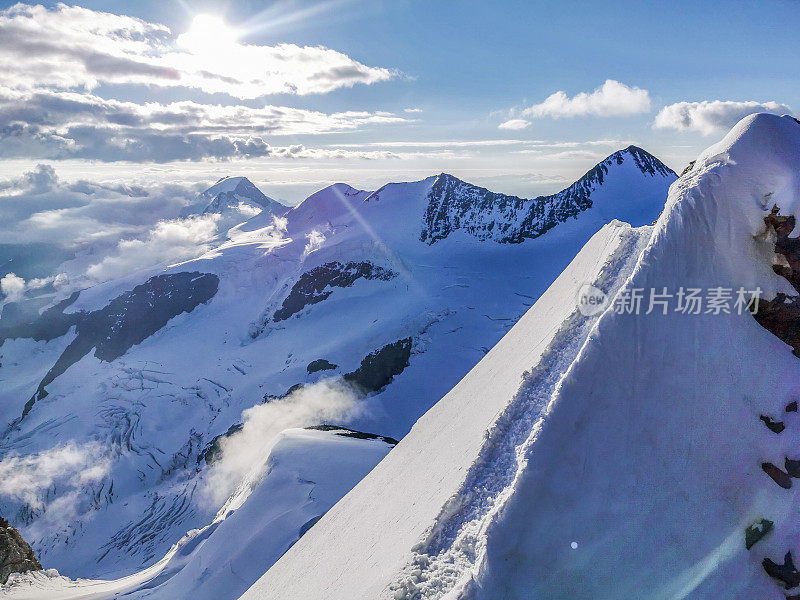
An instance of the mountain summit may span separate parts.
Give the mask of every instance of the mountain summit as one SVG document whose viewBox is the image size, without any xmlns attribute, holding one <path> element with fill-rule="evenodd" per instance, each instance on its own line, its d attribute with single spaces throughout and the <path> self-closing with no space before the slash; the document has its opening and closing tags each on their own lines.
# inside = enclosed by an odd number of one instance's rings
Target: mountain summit
<svg viewBox="0 0 800 600">
<path fill-rule="evenodd" d="M 220 215 L 219 231 L 224 234 L 232 227 L 238 225 L 259 214 L 280 216 L 287 211 L 288 207 L 267 196 L 245 176 L 223 177 L 198 196 L 196 202 L 185 210 L 182 216 L 215 214 Z"/>
<path fill-rule="evenodd" d="M 527 199 L 495 193 L 443 173 L 436 179 L 430 192 L 420 240 L 428 244 L 433 244 L 449 236 L 456 230 L 462 230 L 481 240 L 490 239 L 503 243 L 517 243 L 540 236 L 557 225 L 576 218 L 579 214 L 592 208 L 603 222 L 598 222 L 598 227 L 613 218 L 636 224 L 643 224 L 652 210 L 651 191 L 672 182 L 678 176 L 656 157 L 634 145 L 609 155 L 569 187 L 555 194 Z M 664 201 L 659 197 L 654 201 L 660 206 Z"/>
</svg>

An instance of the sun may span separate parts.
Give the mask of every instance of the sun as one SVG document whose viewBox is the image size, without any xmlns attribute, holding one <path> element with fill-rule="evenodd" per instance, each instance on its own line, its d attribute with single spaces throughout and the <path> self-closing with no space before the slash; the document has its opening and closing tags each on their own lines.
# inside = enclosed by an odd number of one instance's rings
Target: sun
<svg viewBox="0 0 800 600">
<path fill-rule="evenodd" d="M 223 18 L 216 15 L 202 14 L 194 17 L 191 25 L 186 32 L 178 36 L 177 43 L 181 46 L 193 52 L 224 52 L 236 46 L 239 35 L 238 31 L 227 24 Z"/>
</svg>

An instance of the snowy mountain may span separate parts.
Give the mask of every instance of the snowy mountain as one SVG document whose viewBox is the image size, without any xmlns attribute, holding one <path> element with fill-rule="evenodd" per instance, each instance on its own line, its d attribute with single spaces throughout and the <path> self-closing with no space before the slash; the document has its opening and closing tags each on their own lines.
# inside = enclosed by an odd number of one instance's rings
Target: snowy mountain
<svg viewBox="0 0 800 600">
<path fill-rule="evenodd" d="M 33 318 L 0 327 L 0 423 L 0 458 L 33 469 L 62 460 L 68 475 L 57 472 L 34 494 L 0 498 L 0 509 L 32 545 L 43 565 L 70 577 L 128 578 L 106 586 L 163 586 L 153 597 L 175 598 L 168 584 L 183 567 L 217 572 L 201 558 L 222 540 L 194 532 L 177 551 L 169 549 L 188 532 L 217 523 L 222 506 L 228 521 L 247 509 L 246 527 L 269 500 L 249 500 L 269 481 L 285 483 L 262 497 L 307 497 L 306 477 L 271 478 L 283 430 L 327 424 L 399 438 L 501 340 L 598 229 L 618 218 L 640 227 L 656 220 L 675 174 L 642 150 L 632 147 L 614 154 L 562 193 L 529 201 L 492 193 L 444 174 L 409 183 L 391 183 L 372 193 L 338 183 L 316 193 L 278 219 L 265 210 L 232 230 L 225 242 L 196 260 L 103 283 L 52 305 Z M 249 586 L 298 535 L 299 528 L 325 511 L 316 507 L 285 520 L 264 518 L 263 535 L 284 543 L 251 551 L 262 571 L 232 567 L 238 559 L 214 553 L 224 573 L 234 571 Z M 358 454 L 364 462 L 323 496 L 329 507 L 389 449 L 373 441 L 381 451 Z M 615 222 L 608 245 L 628 248 L 639 243 L 640 235 Z M 309 450 L 297 470 L 313 468 L 320 455 Z M 309 445 L 336 460 L 343 460 L 331 444 Z M 455 421 L 440 431 L 443 440 L 459 431 Z M 73 465 L 93 465 L 90 478 Z M 51 585 L 75 586 L 44 574 Z M 614 269 L 631 268 L 623 259 Z"/>
<path fill-rule="evenodd" d="M 470 373 L 416 423 L 399 445 L 244 594 L 243 600 L 327 598 L 569 599 L 794 598 L 799 590 L 797 525 L 800 430 L 797 408 L 800 367 L 797 356 L 797 238 L 790 237 L 800 213 L 800 124 L 790 117 L 759 114 L 744 118 L 722 141 L 705 151 L 670 191 L 667 206 L 654 227 L 633 228 L 613 222 L 597 233 L 540 299 Z M 606 293 L 611 300 L 598 312 L 578 309 L 586 283 Z M 687 304 L 693 288 L 699 291 L 699 310 Z M 752 303 L 758 289 L 765 300 L 759 307 Z"/>
<path fill-rule="evenodd" d="M 262 212 L 266 214 L 280 216 L 287 211 L 288 207 L 273 199 L 266 196 L 246 177 L 226 177 L 219 180 L 212 186 L 199 195 L 196 202 L 183 211 L 182 216 L 186 217 L 195 214 L 213 214 L 220 215 L 218 230 L 223 233 Z"/>
</svg>

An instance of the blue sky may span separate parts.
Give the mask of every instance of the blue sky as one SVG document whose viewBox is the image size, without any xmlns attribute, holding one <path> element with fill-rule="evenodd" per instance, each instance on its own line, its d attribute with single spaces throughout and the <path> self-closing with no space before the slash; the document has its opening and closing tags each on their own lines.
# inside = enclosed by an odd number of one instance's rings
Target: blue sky
<svg viewBox="0 0 800 600">
<path fill-rule="evenodd" d="M 207 55 L 179 64 L 171 53 L 177 36 L 190 30 L 197 15 L 216 15 L 239 33 L 230 43 L 271 51 L 280 44 L 293 44 L 293 66 L 316 60 L 301 48 L 322 46 L 330 50 L 330 85 L 322 89 L 316 76 L 295 82 L 295 66 L 273 77 L 260 75 L 255 88 L 227 93 L 224 84 L 214 87 L 182 74 L 178 81 L 116 70 L 109 76 L 85 73 L 106 59 L 75 52 L 91 43 L 118 59 L 112 25 L 89 40 L 79 40 L 80 26 L 69 31 L 74 15 L 49 2 L 37 13 L 0 1 L 0 65 L 22 65 L 0 102 L 0 115 L 29 127 L 0 158 L 0 178 L 12 178 L 42 162 L 53 166 L 61 178 L 138 183 L 145 181 L 210 182 L 226 174 L 246 174 L 271 195 L 293 202 L 334 179 L 372 188 L 386 181 L 416 179 L 444 171 L 501 192 L 531 195 L 559 190 L 606 155 L 629 143 L 637 143 L 678 170 L 749 110 L 792 112 L 800 107 L 800 86 L 795 79 L 800 58 L 800 5 L 796 2 L 673 2 L 668 5 L 636 2 L 424 2 L 412 0 L 357 2 L 203 2 L 140 1 L 136 2 L 81 2 L 76 5 L 98 12 L 125 15 L 168 28 L 148 41 L 152 48 L 127 48 L 124 56 L 195 71 Z M 130 126 L 130 116 L 110 116 L 102 101 L 119 101 L 141 121 L 154 104 L 166 107 L 178 102 L 256 110 L 268 106 L 313 112 L 321 122 L 317 129 L 265 126 L 261 115 L 227 117 L 210 127 L 208 114 L 193 125 L 167 131 L 161 122 Z M 14 56 L 14 47 L 2 46 L 3 26 L 30 33 L 42 24 L 45 40 L 63 40 L 61 48 L 46 48 L 42 69 L 89 60 L 68 78 L 25 73 L 25 62 L 39 56 Z M 32 95 L 48 89 L 47 107 L 76 93 L 91 99 L 94 108 L 47 123 L 26 123 L 20 106 L 37 111 Z M 177 142 L 168 152 L 157 149 L 159 135 L 185 136 L 192 126 L 195 144 L 187 151 Z M 286 75 L 299 93 L 277 93 L 272 80 Z M 118 148 L 96 142 L 113 130 Z M 240 143 L 256 139 L 262 150 L 242 150 Z M 330 115 L 356 112 L 361 115 L 331 119 Z M 351 67 L 365 70 L 348 80 Z M 239 80 L 249 79 L 249 70 L 241 69 Z M 609 80 L 612 86 L 592 94 Z M 221 148 L 221 136 L 231 149 Z"/>
</svg>

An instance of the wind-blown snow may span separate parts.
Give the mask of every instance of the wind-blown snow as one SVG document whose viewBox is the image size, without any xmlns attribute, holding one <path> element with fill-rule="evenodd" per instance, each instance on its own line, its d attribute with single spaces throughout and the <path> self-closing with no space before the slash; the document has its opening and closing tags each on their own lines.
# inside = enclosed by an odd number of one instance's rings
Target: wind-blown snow
<svg viewBox="0 0 800 600">
<path fill-rule="evenodd" d="M 265 472 L 257 479 L 249 482 L 244 498 L 239 497 L 226 504 L 211 524 L 188 533 L 155 565 L 131 576 L 117 580 L 71 580 L 51 572 L 28 573 L 11 577 L 8 585 L 0 587 L 0 597 L 27 600 L 112 599 L 124 594 L 126 598 L 215 600 L 238 597 L 323 514 L 379 461 L 392 448 L 385 441 L 348 436 L 346 432 L 287 429 L 280 434 L 269 452 Z"/>
</svg>

